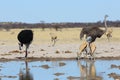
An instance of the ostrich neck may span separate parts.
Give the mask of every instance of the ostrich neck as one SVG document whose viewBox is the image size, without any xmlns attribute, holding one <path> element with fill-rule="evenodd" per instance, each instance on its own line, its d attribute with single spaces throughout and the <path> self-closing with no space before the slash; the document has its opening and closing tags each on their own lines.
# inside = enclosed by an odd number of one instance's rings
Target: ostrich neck
<svg viewBox="0 0 120 80">
<path fill-rule="evenodd" d="M 104 32 L 108 31 L 107 30 L 107 27 L 106 18 L 105 16 L 104 22 L 105 28 Z"/>
</svg>

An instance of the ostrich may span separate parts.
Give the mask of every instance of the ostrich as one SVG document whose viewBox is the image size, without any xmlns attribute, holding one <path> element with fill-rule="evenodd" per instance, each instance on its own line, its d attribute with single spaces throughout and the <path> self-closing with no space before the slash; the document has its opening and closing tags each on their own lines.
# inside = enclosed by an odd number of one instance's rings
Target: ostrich
<svg viewBox="0 0 120 80">
<path fill-rule="evenodd" d="M 85 34 L 86 36 L 86 41 L 85 42 L 81 44 L 80 49 L 80 53 L 77 54 L 78 60 L 79 58 L 80 57 L 82 52 L 88 47 L 89 51 L 89 55 L 90 53 L 91 57 L 94 57 L 94 54 L 93 56 L 95 49 L 96 51 L 96 47 L 93 42 L 97 39 L 95 38 L 101 38 L 101 37 L 105 32 L 106 34 L 107 28 L 106 19 L 108 16 L 109 15 L 105 15 L 104 19 L 105 29 L 103 30 L 97 27 L 87 27 L 83 28 L 80 34 L 80 38 L 81 40 L 84 36 Z M 86 50 L 86 52 L 87 52 L 87 51 Z"/>
<path fill-rule="evenodd" d="M 49 33 L 51 37 L 51 42 L 53 43 L 52 46 L 54 46 L 57 40 L 57 35 L 54 34 L 56 33 Z"/>
<path fill-rule="evenodd" d="M 33 39 L 33 31 L 31 30 L 22 30 L 18 35 L 17 37 L 20 43 L 19 42 L 19 47 L 20 51 L 22 46 L 23 48 L 23 43 L 26 47 L 26 50 L 25 53 L 26 51 L 25 58 L 27 58 L 27 53 L 28 55 L 27 50 L 29 47 L 29 46 L 31 43 Z"/>
</svg>

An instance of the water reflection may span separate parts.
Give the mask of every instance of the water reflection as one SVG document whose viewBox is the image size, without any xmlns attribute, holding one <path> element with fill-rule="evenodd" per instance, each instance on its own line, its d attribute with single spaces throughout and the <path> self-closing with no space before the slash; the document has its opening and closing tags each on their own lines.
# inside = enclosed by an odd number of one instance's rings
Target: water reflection
<svg viewBox="0 0 120 80">
<path fill-rule="evenodd" d="M 94 62 L 87 60 L 79 60 L 81 61 L 73 60 L 64 60 L 62 61 L 33 61 L 29 62 L 23 61 L 16 61 L 0 62 L 0 80 L 112 80 L 116 79 L 120 80 L 119 78 L 120 72 L 119 65 L 120 67 L 120 60 L 97 60 Z M 50 68 L 45 68 L 48 67 Z"/>
<path fill-rule="evenodd" d="M 25 61 L 25 72 L 24 69 L 20 69 L 19 78 L 19 80 L 34 80 L 32 74 L 31 75 L 30 70 L 28 66 L 28 61 Z"/>
<path fill-rule="evenodd" d="M 81 80 L 102 80 L 102 77 L 101 76 L 97 76 L 96 73 L 96 68 L 94 62 L 95 61 L 84 60 L 82 65 L 82 61 L 79 60 L 78 63 L 78 67 L 79 65 L 81 75 L 79 76 L 81 76 L 80 79 Z"/>
</svg>

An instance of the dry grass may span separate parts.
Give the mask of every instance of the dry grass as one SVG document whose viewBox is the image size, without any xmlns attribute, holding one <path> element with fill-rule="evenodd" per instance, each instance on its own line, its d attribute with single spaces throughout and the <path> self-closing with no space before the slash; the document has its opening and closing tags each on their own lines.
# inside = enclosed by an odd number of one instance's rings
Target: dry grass
<svg viewBox="0 0 120 80">
<path fill-rule="evenodd" d="M 50 44 L 50 37 L 49 33 L 52 32 L 56 34 L 57 34 L 59 40 L 58 40 L 57 44 L 66 43 L 75 43 L 80 42 L 79 36 L 81 29 L 82 28 L 72 28 L 62 29 L 62 31 L 56 31 L 53 29 L 45 29 L 45 31 L 42 31 L 42 29 L 39 29 L 36 28 L 32 29 L 34 32 L 34 39 L 33 44 Z M 8 31 L 2 30 L 0 32 L 0 39 L 1 37 L 0 42 L 0 44 L 4 44 L 2 43 L 7 44 L 16 43 L 16 44 L 18 43 L 17 36 L 17 34 L 23 29 L 11 29 L 11 30 L 7 32 Z M 112 34 L 113 36 L 111 41 L 119 41 L 120 39 L 120 28 L 113 28 L 113 34 Z M 102 41 L 107 40 L 106 36 L 104 35 L 101 39 L 97 39 L 97 41 Z"/>
</svg>

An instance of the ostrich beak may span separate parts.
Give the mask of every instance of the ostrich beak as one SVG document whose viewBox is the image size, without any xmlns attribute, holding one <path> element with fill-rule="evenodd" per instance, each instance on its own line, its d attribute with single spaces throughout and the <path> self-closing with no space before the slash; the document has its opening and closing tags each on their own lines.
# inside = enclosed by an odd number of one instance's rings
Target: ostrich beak
<svg viewBox="0 0 120 80">
<path fill-rule="evenodd" d="M 19 50 L 23 50 L 20 48 L 24 46 L 23 45 L 22 43 L 18 43 L 19 47 Z"/>
<path fill-rule="evenodd" d="M 18 43 L 19 47 L 19 50 L 21 50 L 21 43 Z"/>
</svg>

